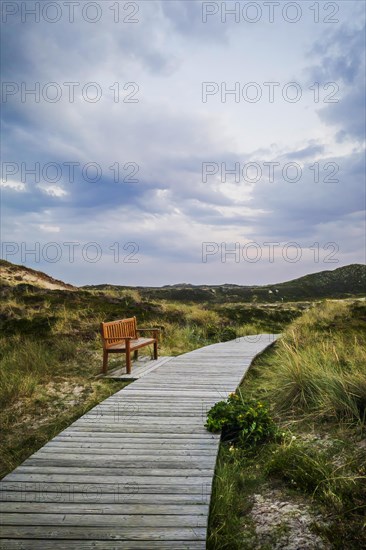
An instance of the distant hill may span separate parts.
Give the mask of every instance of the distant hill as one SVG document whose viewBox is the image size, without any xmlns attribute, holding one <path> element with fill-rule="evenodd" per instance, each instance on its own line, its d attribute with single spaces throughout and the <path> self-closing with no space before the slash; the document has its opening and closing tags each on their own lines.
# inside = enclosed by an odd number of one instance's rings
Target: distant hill
<svg viewBox="0 0 366 550">
<path fill-rule="evenodd" d="M 184 283 L 159 287 L 134 287 L 108 284 L 83 286 L 79 290 L 121 290 L 133 288 L 138 290 L 143 298 L 152 299 L 163 299 L 180 301 L 225 303 L 230 302 L 258 302 L 263 303 L 285 301 L 298 301 L 331 298 L 344 298 L 356 296 L 366 296 L 366 265 L 360 264 L 353 264 L 328 271 L 324 271 L 308 275 L 286 282 L 260 286 L 242 286 L 234 284 L 210 285 L 195 285 Z M 65 283 L 39 271 L 0 259 L 1 285 L 11 287 L 24 284 L 44 289 L 76 291 L 78 287 Z"/>
<path fill-rule="evenodd" d="M 366 265 L 360 264 L 352 264 L 329 271 L 323 271 L 286 282 L 260 286 L 242 286 L 234 284 L 212 285 L 193 285 L 185 283 L 160 287 L 135 287 L 143 297 L 151 299 L 162 299 L 182 301 L 202 302 L 263 302 L 296 301 L 330 298 L 344 298 L 356 296 L 366 296 Z M 97 290 L 116 290 L 130 288 L 125 286 L 113 285 L 90 285 L 82 288 Z"/>
<path fill-rule="evenodd" d="M 13 286 L 21 284 L 26 284 L 45 289 L 54 290 L 76 290 L 76 287 L 53 278 L 43 272 L 34 270 L 25 266 L 13 264 L 5 260 L 0 259 L 0 264 L 1 284 L 4 285 Z"/>
<path fill-rule="evenodd" d="M 338 268 L 331 271 L 324 271 L 304 276 L 294 280 L 275 285 L 275 287 L 286 294 L 293 293 L 299 294 L 303 297 L 309 296 L 322 297 L 326 295 L 330 297 L 335 297 L 359 295 L 366 295 L 366 265 L 360 264 L 352 264 L 350 265 Z"/>
</svg>

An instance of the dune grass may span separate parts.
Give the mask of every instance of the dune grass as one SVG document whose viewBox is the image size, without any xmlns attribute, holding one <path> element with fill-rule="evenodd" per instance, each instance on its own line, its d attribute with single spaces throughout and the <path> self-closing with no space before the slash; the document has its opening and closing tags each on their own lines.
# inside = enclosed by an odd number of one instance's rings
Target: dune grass
<svg viewBox="0 0 366 550">
<path fill-rule="evenodd" d="M 255 360 L 241 386 L 241 391 L 247 398 L 264 399 L 271 404 L 272 414 L 281 436 L 278 440 L 253 448 L 231 449 L 223 442 L 216 471 L 209 527 L 209 549 L 227 548 L 250 549 L 262 547 L 256 536 L 255 526 L 250 515 L 254 494 L 280 489 L 287 500 L 301 497 L 323 521 L 315 521 L 312 527 L 332 549 L 358 549 L 366 546 L 366 426 L 365 420 L 366 390 L 366 304 L 362 302 L 326 301 L 307 311 L 287 328 L 278 342 Z"/>
<path fill-rule="evenodd" d="M 366 419 L 366 331 L 364 330 L 363 311 L 359 304 L 353 304 L 326 302 L 306 312 L 287 329 L 277 346 L 271 362 L 276 369 L 267 369 L 265 378 L 276 410 L 290 413 L 294 411 L 311 414 L 318 417 L 364 424 Z"/>
</svg>

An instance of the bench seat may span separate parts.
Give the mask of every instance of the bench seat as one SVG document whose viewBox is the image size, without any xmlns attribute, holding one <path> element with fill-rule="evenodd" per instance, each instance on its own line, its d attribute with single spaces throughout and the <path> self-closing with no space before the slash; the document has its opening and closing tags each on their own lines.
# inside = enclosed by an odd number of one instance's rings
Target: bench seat
<svg viewBox="0 0 366 550">
<path fill-rule="evenodd" d="M 142 347 L 153 344 L 156 340 L 153 338 L 139 338 L 135 339 L 131 339 L 130 342 L 130 347 L 131 351 L 133 351 Z M 126 348 L 126 344 L 124 340 L 123 342 L 112 344 L 108 348 L 110 352 L 113 350 L 117 352 L 120 351 L 124 351 Z"/>
</svg>

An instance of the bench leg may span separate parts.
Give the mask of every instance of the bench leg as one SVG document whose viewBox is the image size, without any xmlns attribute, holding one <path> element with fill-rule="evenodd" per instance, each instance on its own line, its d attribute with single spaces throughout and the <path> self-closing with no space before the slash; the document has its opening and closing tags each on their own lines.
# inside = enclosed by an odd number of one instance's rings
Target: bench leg
<svg viewBox="0 0 366 550">
<path fill-rule="evenodd" d="M 131 355 L 130 344 L 129 340 L 126 340 L 126 368 L 127 374 L 131 374 Z"/>
<path fill-rule="evenodd" d="M 108 354 L 106 350 L 103 350 L 103 367 L 102 371 L 104 375 L 105 374 L 107 373 L 108 365 Z"/>
<path fill-rule="evenodd" d="M 138 358 L 138 350 L 135 350 L 134 353 L 134 360 L 137 360 Z"/>
<path fill-rule="evenodd" d="M 156 342 L 158 341 L 154 342 L 154 360 L 157 360 L 158 358 L 158 342 Z"/>
</svg>

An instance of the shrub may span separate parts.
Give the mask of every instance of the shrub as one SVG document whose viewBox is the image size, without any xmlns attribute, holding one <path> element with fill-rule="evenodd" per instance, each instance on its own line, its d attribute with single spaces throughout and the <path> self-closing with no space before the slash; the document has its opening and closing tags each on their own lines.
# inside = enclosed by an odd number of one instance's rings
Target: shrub
<svg viewBox="0 0 366 550">
<path fill-rule="evenodd" d="M 221 334 L 221 341 L 225 342 L 228 341 L 235 339 L 236 339 L 237 335 L 237 333 L 235 329 L 231 327 L 226 327 L 222 329 Z"/>
<path fill-rule="evenodd" d="M 276 427 L 270 415 L 269 409 L 267 405 L 260 401 L 252 400 L 244 400 L 240 392 L 238 393 L 232 393 L 226 401 L 220 401 L 213 406 L 208 413 L 205 426 L 209 431 L 214 432 L 222 431 L 222 441 L 230 441 L 233 445 L 243 446 L 248 445 L 253 446 L 266 441 L 276 435 L 277 431 Z"/>
</svg>

